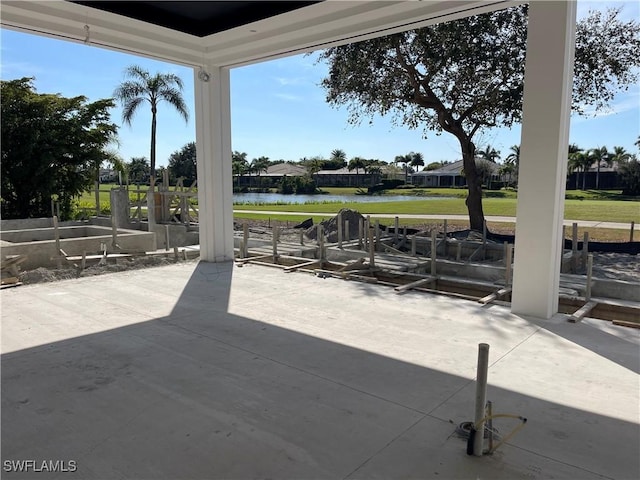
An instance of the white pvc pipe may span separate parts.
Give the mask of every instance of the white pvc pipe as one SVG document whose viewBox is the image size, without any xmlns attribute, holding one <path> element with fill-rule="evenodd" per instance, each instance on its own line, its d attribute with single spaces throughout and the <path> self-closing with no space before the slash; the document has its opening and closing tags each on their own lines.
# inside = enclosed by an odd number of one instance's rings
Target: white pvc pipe
<svg viewBox="0 0 640 480">
<path fill-rule="evenodd" d="M 484 343 L 480 343 L 478 353 L 476 392 L 475 417 L 474 422 L 476 430 L 473 445 L 473 452 L 474 456 L 482 456 L 484 447 L 484 425 L 486 398 L 488 367 L 489 344 Z"/>
</svg>

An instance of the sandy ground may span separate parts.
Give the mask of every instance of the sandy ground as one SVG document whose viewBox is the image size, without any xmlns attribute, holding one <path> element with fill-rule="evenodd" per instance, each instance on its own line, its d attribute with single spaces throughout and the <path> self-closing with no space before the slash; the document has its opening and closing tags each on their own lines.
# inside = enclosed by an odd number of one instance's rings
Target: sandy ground
<svg viewBox="0 0 640 480">
<path fill-rule="evenodd" d="M 110 263 L 103 266 L 92 266 L 82 271 L 78 268 L 67 268 L 59 270 L 44 268 L 21 272 L 19 279 L 22 283 L 29 284 L 104 274 L 107 273 L 165 265 L 176 262 L 172 258 L 154 257 L 141 257 L 125 260 L 120 259 L 117 264 Z M 593 272 L 594 277 L 640 282 L 640 268 L 638 256 L 613 253 L 599 253 L 595 252 Z M 300 230 L 293 228 L 293 223 L 280 223 L 256 220 L 250 222 L 251 236 L 270 240 L 272 236 L 272 227 L 277 224 L 280 228 L 280 241 L 298 242 L 300 237 Z M 433 229 L 441 229 L 443 225 L 435 223 L 426 223 L 413 226 L 421 231 L 427 232 Z M 492 228 L 493 233 L 508 234 L 514 234 L 513 228 Z M 236 229 L 241 230 L 243 225 L 237 224 Z M 456 227 L 452 227 L 449 231 L 454 231 Z"/>
<path fill-rule="evenodd" d="M 635 255 L 612 253 L 602 253 L 594 252 L 593 273 L 595 277 L 621 280 L 625 281 L 640 282 L 640 257 Z M 280 228 L 280 239 L 283 241 L 298 242 L 300 234 L 299 230 L 293 228 L 293 223 L 280 223 L 257 220 L 250 222 L 251 235 L 268 239 L 272 239 L 272 227 L 277 224 Z M 424 232 L 430 231 L 434 229 L 442 230 L 442 223 L 425 223 L 413 226 L 411 227 Z M 492 228 L 492 232 L 497 234 L 514 235 L 514 228 L 504 227 Z M 456 227 L 451 227 L 449 231 L 456 231 Z M 241 225 L 237 225 L 237 229 L 241 230 Z M 586 274 L 585 270 L 578 273 Z"/>
</svg>

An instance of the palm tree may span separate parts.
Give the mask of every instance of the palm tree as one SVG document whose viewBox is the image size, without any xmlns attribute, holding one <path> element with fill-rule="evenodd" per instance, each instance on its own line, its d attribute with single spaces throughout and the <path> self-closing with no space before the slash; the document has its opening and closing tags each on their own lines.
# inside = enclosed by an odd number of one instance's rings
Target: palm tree
<svg viewBox="0 0 640 480">
<path fill-rule="evenodd" d="M 511 185 L 513 175 L 515 171 L 515 164 L 506 162 L 498 169 L 498 173 L 503 181 L 509 186 Z M 506 181 L 504 180 L 506 177 Z"/>
<path fill-rule="evenodd" d="M 337 160 L 346 161 L 346 154 L 344 150 L 338 149 L 333 149 L 330 155 L 330 160 Z"/>
<path fill-rule="evenodd" d="M 240 185 L 241 178 L 244 174 L 248 173 L 249 167 L 247 160 L 247 152 L 232 151 L 232 173 L 236 178 L 236 185 L 239 189 Z"/>
<path fill-rule="evenodd" d="M 582 171 L 582 190 L 586 190 L 586 172 L 590 167 L 592 163 L 592 159 L 587 153 L 580 151 L 574 152 L 569 155 L 569 168 L 573 171 Z M 576 189 L 578 186 L 578 175 L 576 175 Z"/>
<path fill-rule="evenodd" d="M 618 146 L 614 146 L 613 153 L 609 155 L 607 165 L 611 166 L 615 163 L 621 164 L 625 162 L 630 159 L 631 155 L 627 152 L 624 147 Z"/>
<path fill-rule="evenodd" d="M 601 146 L 603 147 L 591 149 L 588 153 L 588 155 L 593 164 L 595 160 L 597 169 L 596 174 L 596 184 L 595 186 L 596 190 L 599 189 L 599 177 L 602 160 L 603 161 L 608 164 L 609 162 L 609 154 L 606 146 Z"/>
<path fill-rule="evenodd" d="M 409 165 L 417 169 L 419 167 L 424 166 L 424 158 L 422 154 L 418 152 L 411 152 L 409 155 L 411 158 Z"/>
<path fill-rule="evenodd" d="M 356 171 L 356 185 L 359 186 L 359 170 L 360 168 L 364 169 L 366 166 L 365 160 L 363 158 L 359 157 L 354 157 L 349 161 L 348 166 L 348 170 L 351 171 L 355 169 Z"/>
<path fill-rule="evenodd" d="M 401 163 L 404 165 L 405 179 L 405 184 L 409 183 L 408 182 L 408 165 L 410 161 L 410 158 L 406 155 L 399 155 L 394 158 L 394 163 L 399 164 L 397 163 Z"/>
<path fill-rule="evenodd" d="M 517 167 L 519 165 L 520 155 L 520 146 L 518 145 L 513 145 L 508 149 L 512 152 L 505 158 L 505 163 L 511 164 Z"/>
<path fill-rule="evenodd" d="M 489 145 L 483 150 L 478 150 L 477 153 L 478 156 L 493 163 L 500 159 L 500 151 L 498 151 L 494 148 Z"/>
<path fill-rule="evenodd" d="M 572 143 L 568 145 L 568 175 L 576 171 L 576 178 L 575 189 L 578 190 L 579 188 L 579 172 L 582 167 L 580 165 L 582 159 L 575 157 L 575 154 L 583 152 L 583 149 L 576 144 Z"/>
<path fill-rule="evenodd" d="M 380 165 L 378 164 L 371 164 L 368 168 L 368 173 L 370 174 L 371 178 L 371 186 L 374 186 L 376 183 L 376 179 L 382 175 L 382 169 Z"/>
<path fill-rule="evenodd" d="M 150 183 L 149 210 L 148 214 L 150 224 L 156 223 L 153 215 L 155 203 L 154 195 L 156 158 L 156 129 L 158 104 L 163 101 L 174 107 L 187 123 L 189 116 L 187 107 L 182 95 L 183 83 L 180 77 L 172 73 L 151 75 L 148 71 L 137 65 L 133 65 L 125 68 L 125 76 L 126 80 L 117 87 L 113 95 L 123 105 L 122 120 L 130 126 L 133 118 L 139 107 L 146 102 L 150 104 L 152 114 L 151 127 L 150 154 Z"/>
<path fill-rule="evenodd" d="M 266 172 L 270 164 L 269 158 L 262 155 L 261 157 L 253 159 L 250 164 L 250 168 L 252 172 L 257 174 L 257 179 L 258 187 L 261 187 L 261 181 L 260 176 L 262 172 Z"/>
<path fill-rule="evenodd" d="M 509 183 L 515 178 L 515 184 L 517 184 L 518 173 L 519 169 L 520 153 L 520 145 L 513 145 L 508 149 L 512 152 L 505 158 L 505 164 L 513 167 L 509 173 Z"/>
<path fill-rule="evenodd" d="M 395 164 L 401 163 L 404 165 L 405 177 L 405 184 L 409 183 L 408 182 L 408 172 L 409 166 L 413 167 L 424 166 L 424 159 L 421 153 L 412 151 L 405 155 L 399 155 L 395 157 L 394 162 Z"/>
</svg>

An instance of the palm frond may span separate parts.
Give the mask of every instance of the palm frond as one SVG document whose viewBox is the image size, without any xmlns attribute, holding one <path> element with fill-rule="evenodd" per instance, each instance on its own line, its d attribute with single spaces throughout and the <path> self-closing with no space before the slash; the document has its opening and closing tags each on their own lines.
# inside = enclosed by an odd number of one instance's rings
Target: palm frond
<svg viewBox="0 0 640 480">
<path fill-rule="evenodd" d="M 180 90 L 173 88 L 164 88 L 158 92 L 158 97 L 164 100 L 176 109 L 180 115 L 184 118 L 185 122 L 187 122 L 189 118 L 189 114 L 187 106 L 183 98 Z"/>
<path fill-rule="evenodd" d="M 124 103 L 123 107 L 122 116 L 122 121 L 131 126 L 131 122 L 137 110 L 141 103 L 143 103 L 146 99 L 142 97 L 137 97 L 129 100 Z"/>
</svg>

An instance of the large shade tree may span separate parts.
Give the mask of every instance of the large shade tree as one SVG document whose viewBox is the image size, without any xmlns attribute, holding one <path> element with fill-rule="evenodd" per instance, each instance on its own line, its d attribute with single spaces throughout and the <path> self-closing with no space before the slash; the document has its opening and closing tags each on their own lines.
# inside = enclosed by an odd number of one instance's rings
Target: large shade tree
<svg viewBox="0 0 640 480">
<path fill-rule="evenodd" d="M 158 106 L 163 102 L 173 107 L 187 123 L 189 115 L 187 106 L 182 95 L 183 85 L 181 78 L 174 74 L 168 73 L 164 74 L 158 73 L 151 75 L 148 71 L 137 65 L 132 65 L 125 69 L 125 79 L 116 89 L 113 95 L 122 105 L 122 120 L 129 126 L 138 110 L 144 105 L 148 106 L 151 111 L 150 156 L 150 190 L 154 192 L 156 161 L 156 134 Z M 154 196 L 150 195 L 149 200 L 150 213 L 154 207 Z"/>
<path fill-rule="evenodd" d="M 197 170 L 196 147 L 195 142 L 189 142 L 178 151 L 172 153 L 169 158 L 168 163 L 168 168 L 171 180 L 176 180 L 181 177 L 186 184 L 187 185 L 192 185 L 195 181 L 197 177 Z"/>
<path fill-rule="evenodd" d="M 476 156 L 475 135 L 482 131 L 496 127 L 510 127 L 521 121 L 526 46 L 528 6 L 524 5 L 348 45 L 333 47 L 321 52 L 319 59 L 329 64 L 329 74 L 322 82 L 329 103 L 335 106 L 349 105 L 351 123 L 359 123 L 363 118 L 390 114 L 396 123 L 430 132 L 448 132 L 457 139 L 461 150 L 468 187 L 467 205 L 472 229 L 481 230 L 484 223 L 482 204 L 481 176 L 474 160 Z M 637 80 L 637 68 L 640 64 L 640 22 L 620 20 L 619 9 L 610 9 L 606 13 L 592 12 L 577 23 L 576 60 L 573 98 L 574 110 L 581 113 L 586 105 L 601 109 L 606 107 L 615 94 Z"/>
<path fill-rule="evenodd" d="M 73 200 L 92 185 L 101 162 L 109 159 L 108 145 L 116 139 L 117 127 L 110 119 L 110 110 L 114 105 L 112 99 L 104 99 L 89 103 L 84 96 L 67 98 L 57 94 L 38 94 L 31 77 L 1 82 L 1 212 L 3 218 L 22 218 L 50 216 L 52 197 L 58 200 L 62 219 L 68 219 L 72 213 Z"/>
</svg>

